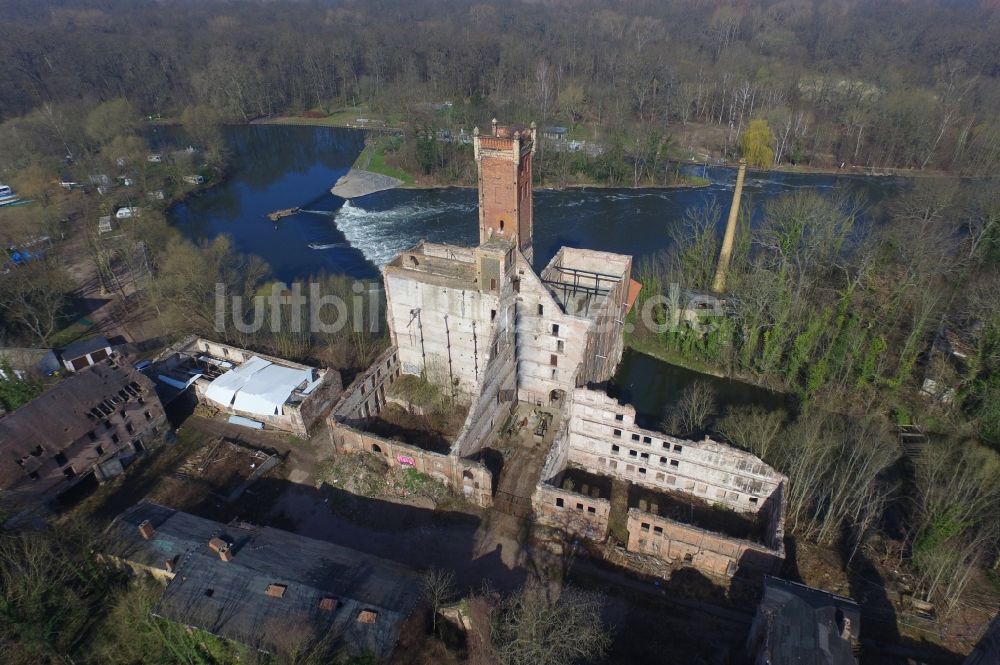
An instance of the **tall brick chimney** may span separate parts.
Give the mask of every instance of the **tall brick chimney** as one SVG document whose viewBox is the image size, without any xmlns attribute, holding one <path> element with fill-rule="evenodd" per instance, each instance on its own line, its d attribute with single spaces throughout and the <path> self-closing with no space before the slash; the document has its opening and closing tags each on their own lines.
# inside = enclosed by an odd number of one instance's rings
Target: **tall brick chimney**
<svg viewBox="0 0 1000 665">
<path fill-rule="evenodd" d="M 144 520 L 138 527 L 139 535 L 145 540 L 150 540 L 155 533 L 155 528 L 149 520 Z"/>
<path fill-rule="evenodd" d="M 500 125 L 493 119 L 491 135 L 481 135 L 477 127 L 473 134 L 475 159 L 477 164 L 478 178 L 480 244 L 487 242 L 491 237 L 498 235 L 514 242 L 527 259 L 531 261 L 533 254 L 533 218 L 532 163 L 537 137 L 537 126 L 532 122 L 529 130 L 523 131 Z"/>
</svg>

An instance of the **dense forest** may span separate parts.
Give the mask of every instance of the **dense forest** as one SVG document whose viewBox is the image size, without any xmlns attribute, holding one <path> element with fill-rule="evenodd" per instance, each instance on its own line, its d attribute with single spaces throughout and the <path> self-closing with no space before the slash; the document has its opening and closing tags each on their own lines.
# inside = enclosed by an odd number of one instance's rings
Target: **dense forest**
<svg viewBox="0 0 1000 665">
<path fill-rule="evenodd" d="M 307 2 L 135 2 L 112 0 L 38 3 L 30 0 L 6 1 L 0 36 L 0 120 L 27 116 L 50 130 L 41 142 L 72 144 L 67 119 L 98 102 L 122 97 L 142 114 L 176 117 L 184 108 L 212 108 L 234 123 L 277 114 L 360 106 L 405 117 L 431 101 L 453 100 L 457 124 L 470 126 L 495 116 L 579 128 L 590 138 L 644 145 L 651 137 L 671 137 L 678 154 L 735 156 L 739 137 L 752 118 L 767 120 L 772 135 L 772 162 L 947 170 L 977 174 L 991 173 L 1000 162 L 1000 43 L 1000 12 L 992 2 L 778 0 L 753 3 L 682 0 L 469 3 L 460 0 Z M 6 126 L 0 141 L 9 141 L 18 127 Z"/>
</svg>

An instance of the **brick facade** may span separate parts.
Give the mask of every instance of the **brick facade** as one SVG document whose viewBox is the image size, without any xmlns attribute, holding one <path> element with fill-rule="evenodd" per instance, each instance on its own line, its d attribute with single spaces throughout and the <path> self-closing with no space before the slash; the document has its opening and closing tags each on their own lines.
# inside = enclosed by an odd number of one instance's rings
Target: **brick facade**
<svg viewBox="0 0 1000 665">
<path fill-rule="evenodd" d="M 494 119 L 492 135 L 479 135 L 477 131 L 474 137 L 474 149 L 478 170 L 480 244 L 485 243 L 495 236 L 500 236 L 514 242 L 519 250 L 530 262 L 532 258 L 533 228 L 532 161 L 535 148 L 536 134 L 534 123 L 524 133 L 498 126 Z"/>
</svg>

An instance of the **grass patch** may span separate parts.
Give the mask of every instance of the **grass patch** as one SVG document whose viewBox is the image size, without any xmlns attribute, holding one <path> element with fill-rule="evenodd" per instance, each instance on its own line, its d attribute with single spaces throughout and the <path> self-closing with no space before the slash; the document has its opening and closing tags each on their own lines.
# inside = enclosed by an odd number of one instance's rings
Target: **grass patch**
<svg viewBox="0 0 1000 665">
<path fill-rule="evenodd" d="M 366 147 L 366 150 L 371 150 L 371 154 L 366 170 L 395 178 L 402 181 L 407 185 L 413 184 L 414 180 L 413 176 L 406 171 L 390 165 L 386 161 L 386 154 L 389 148 L 389 142 L 385 140 L 377 140 L 373 146 Z"/>
<path fill-rule="evenodd" d="M 356 128 L 362 125 L 357 121 L 362 118 L 369 120 L 368 126 L 378 126 L 381 122 L 388 126 L 398 126 L 401 119 L 400 115 L 392 114 L 388 115 L 374 112 L 364 107 L 349 107 L 328 113 L 323 109 L 314 109 L 306 112 L 302 115 L 289 115 L 266 119 L 263 124 L 275 124 L 313 126 L 344 127 L 351 127 Z"/>
<path fill-rule="evenodd" d="M 394 396 L 426 410 L 442 410 L 451 408 L 451 400 L 438 386 L 432 383 L 422 376 L 404 374 L 393 383 L 388 391 L 390 396 Z"/>
<path fill-rule="evenodd" d="M 432 477 L 411 467 L 389 466 L 381 457 L 368 453 L 351 453 L 339 456 L 318 470 L 318 474 L 333 485 L 350 493 L 369 498 L 415 498 L 420 497 L 432 500 L 438 509 L 454 505 L 462 500 L 445 485 Z"/>
<path fill-rule="evenodd" d="M 705 187 L 711 185 L 712 183 L 711 179 L 700 176 L 681 175 L 683 176 L 678 176 L 677 183 L 679 186 L 694 187 Z"/>
</svg>

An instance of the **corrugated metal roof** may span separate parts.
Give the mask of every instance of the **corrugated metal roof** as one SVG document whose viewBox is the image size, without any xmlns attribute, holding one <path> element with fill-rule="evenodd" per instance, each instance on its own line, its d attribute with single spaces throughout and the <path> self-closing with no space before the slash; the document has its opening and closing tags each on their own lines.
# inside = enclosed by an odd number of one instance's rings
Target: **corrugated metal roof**
<svg viewBox="0 0 1000 665">
<path fill-rule="evenodd" d="M 117 556 L 148 566 L 164 569 L 168 558 L 176 561 L 176 573 L 153 613 L 181 624 L 191 625 L 263 651 L 281 651 L 325 636 L 346 647 L 386 655 L 396 643 L 400 624 L 420 602 L 420 582 L 416 573 L 404 566 L 334 544 L 267 527 L 223 524 L 144 501 L 117 517 L 111 528 Z M 218 537 L 231 544 L 232 561 L 224 561 L 207 546 L 210 539 Z M 157 531 L 149 541 L 141 538 L 137 526 L 148 519 Z M 367 610 L 376 613 L 375 623 L 358 622 L 360 612 Z M 266 594 L 269 585 L 287 586 L 281 598 Z M 320 605 L 328 598 L 336 599 L 336 608 L 328 611 Z"/>
</svg>

